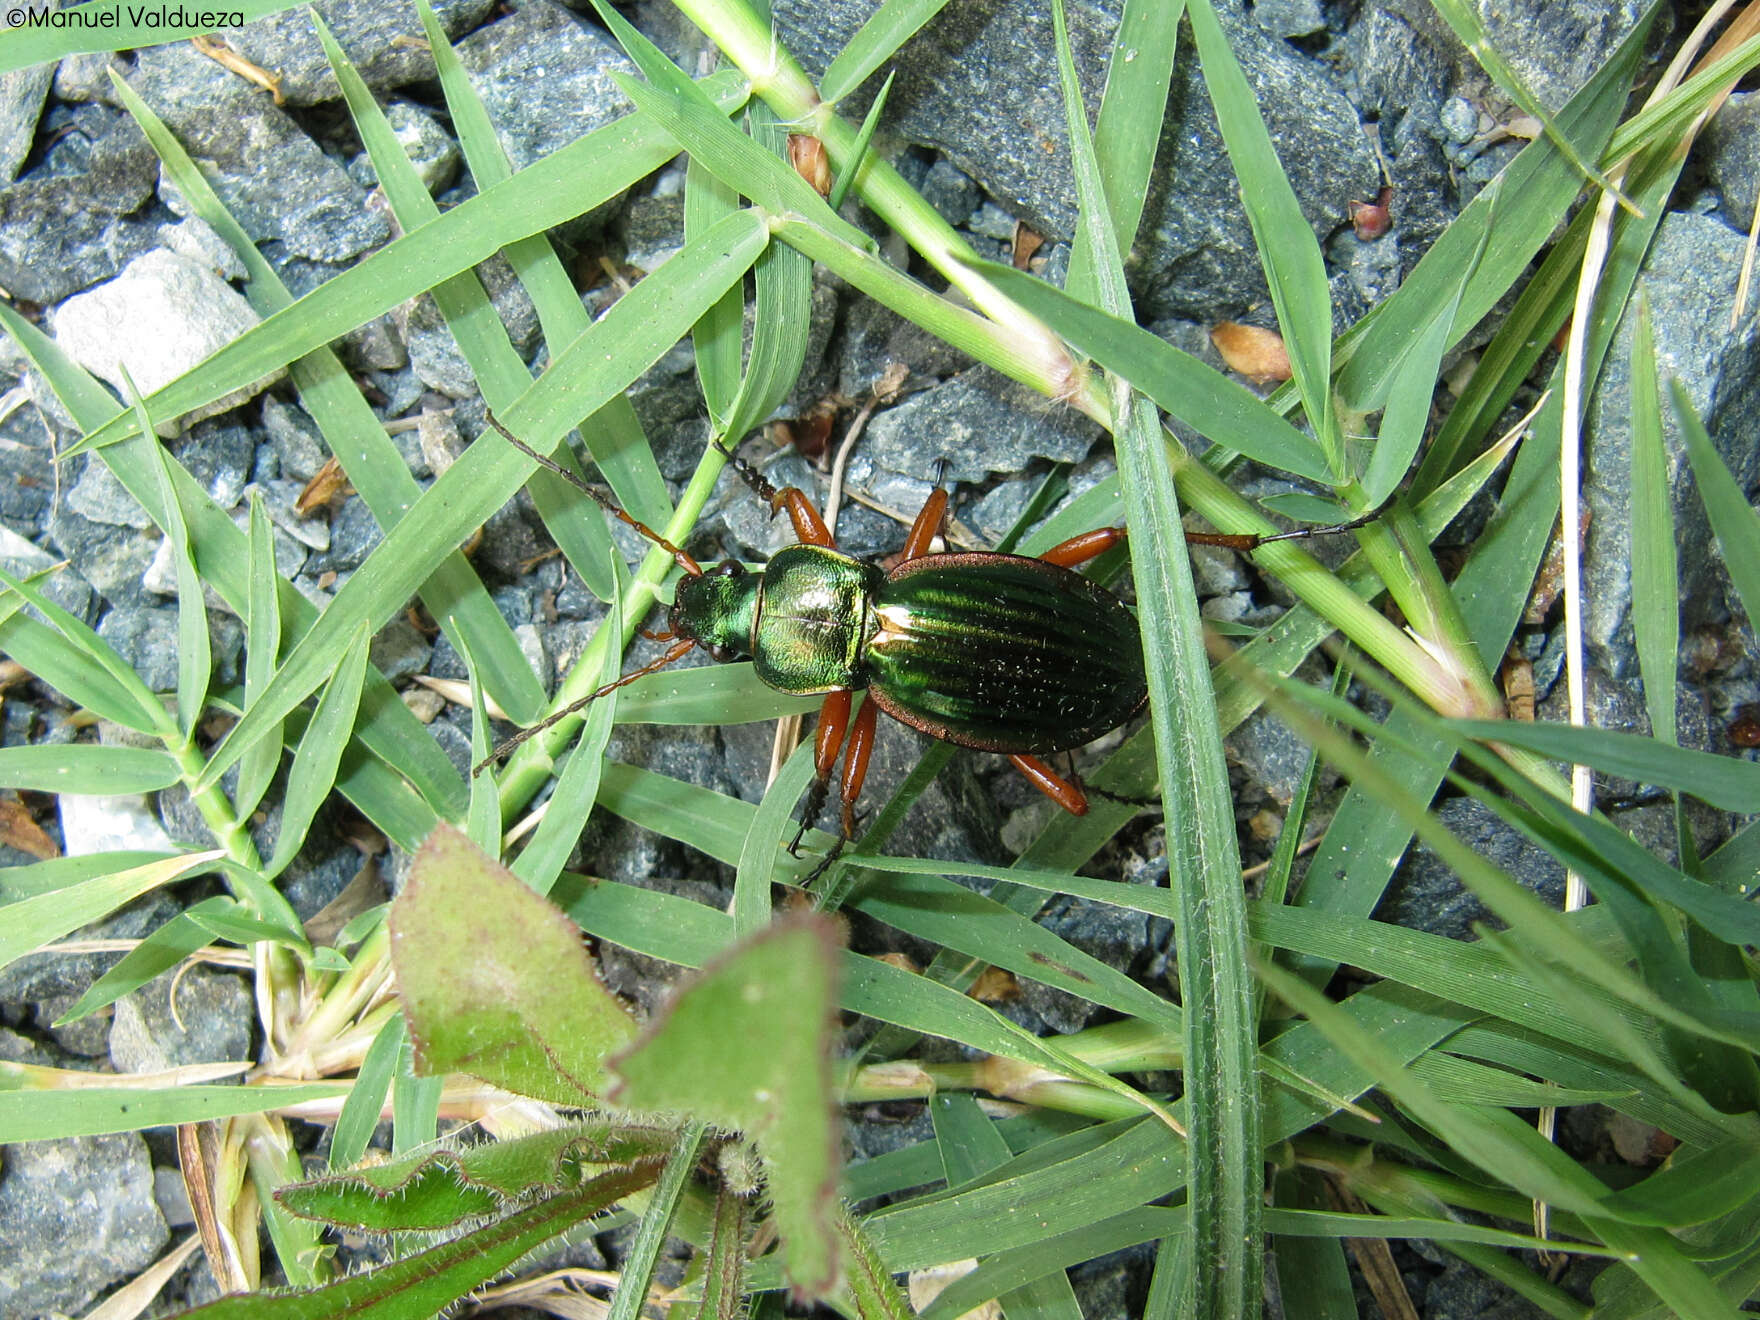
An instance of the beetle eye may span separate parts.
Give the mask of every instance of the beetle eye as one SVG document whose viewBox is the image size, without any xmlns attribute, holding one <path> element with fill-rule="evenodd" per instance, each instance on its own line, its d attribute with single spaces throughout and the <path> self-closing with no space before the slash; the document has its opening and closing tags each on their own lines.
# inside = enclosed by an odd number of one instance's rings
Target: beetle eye
<svg viewBox="0 0 1760 1320">
<path fill-rule="evenodd" d="M 731 647 L 720 645 L 709 645 L 706 649 L 713 660 L 720 663 L 728 663 L 739 659 L 739 653 Z"/>
<path fill-rule="evenodd" d="M 741 562 L 734 560 L 727 560 L 718 565 L 712 572 L 715 576 L 734 577 L 743 575 L 746 570 Z"/>
</svg>

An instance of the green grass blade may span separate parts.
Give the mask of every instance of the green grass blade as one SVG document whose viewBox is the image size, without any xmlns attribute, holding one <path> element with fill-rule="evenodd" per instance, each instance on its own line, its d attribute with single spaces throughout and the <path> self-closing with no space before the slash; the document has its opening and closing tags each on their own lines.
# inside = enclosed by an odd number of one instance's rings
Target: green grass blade
<svg viewBox="0 0 1760 1320">
<path fill-rule="evenodd" d="M 1684 387 L 1676 380 L 1671 382 L 1672 399 L 1698 489 L 1733 585 L 1750 619 L 1760 618 L 1760 515 L 1752 508 L 1712 442 Z"/>
<path fill-rule="evenodd" d="M 772 912 L 771 895 L 785 838 L 792 841 L 793 811 L 814 772 L 814 743 L 810 739 L 798 745 L 765 793 L 743 841 L 738 858 L 732 908 L 736 939 L 751 936 L 769 924 Z"/>
<path fill-rule="evenodd" d="M 1450 720 L 1446 726 L 1469 737 L 1524 748 L 1554 761 L 1590 765 L 1605 773 L 1687 793 L 1725 810 L 1742 813 L 1760 812 L 1760 764 L 1723 755 L 1683 748 L 1645 736 L 1607 729 L 1542 722 Z"/>
<path fill-rule="evenodd" d="M 1130 252 L 1146 202 L 1169 93 L 1184 0 L 1127 0 L 1112 45 L 1105 88 L 1095 126 L 1093 145 L 1117 247 L 1120 253 Z M 1091 265 L 1094 256 L 1088 239 L 1078 233 L 1064 287 L 1079 300 L 1088 301 L 1093 287 Z"/>
<path fill-rule="evenodd" d="M 221 1120 L 228 1117 L 266 1112 L 286 1106 L 335 1100 L 346 1094 L 346 1084 L 321 1083 L 267 1087 L 212 1085 L 196 1085 L 150 1090 L 134 1087 L 81 1088 L 62 1091 L 0 1091 L 0 1144 L 141 1131 L 150 1128 Z"/>
<path fill-rule="evenodd" d="M 571 220 L 616 196 L 670 159 L 678 149 L 669 134 L 637 115 L 608 125 L 549 155 L 504 183 L 458 205 L 432 224 L 399 238 L 221 349 L 198 368 L 150 395 L 147 401 L 155 417 L 175 417 L 221 397 L 318 348 L 488 258 L 508 244 Z M 91 433 L 71 453 L 113 443 L 136 430 L 131 413 L 112 407 L 110 421 L 85 427 Z M 697 92 L 710 104 L 738 104 L 743 96 L 731 78 L 716 78 Z"/>
<path fill-rule="evenodd" d="M 212 942 L 213 935 L 200 924 L 199 917 L 208 913 L 240 911 L 240 905 L 230 897 L 216 896 L 203 900 L 168 920 L 140 942 L 98 978 L 56 1022 L 57 1026 L 75 1022 L 113 1003 L 179 963 L 186 957 Z"/>
<path fill-rule="evenodd" d="M 754 271 L 756 299 L 751 351 L 740 386 L 728 411 L 726 436 L 736 444 L 748 430 L 762 422 L 788 395 L 799 375 L 805 357 L 811 320 L 812 260 L 787 244 L 771 243 L 759 258 Z M 756 101 L 748 110 L 754 140 L 780 157 L 786 156 L 787 131 L 768 106 Z"/>
<path fill-rule="evenodd" d="M 533 461 L 498 438 L 486 437 L 490 442 L 474 444 L 422 496 L 336 596 L 317 625 L 297 643 L 263 697 L 250 709 L 217 751 L 206 775 L 215 780 L 236 758 L 233 742 L 246 746 L 261 725 L 278 720 L 313 691 L 327 674 L 327 655 L 362 622 L 374 627 L 393 615 L 437 558 L 448 552 L 506 501 L 535 467 Z M 682 336 L 709 302 L 742 276 L 766 243 L 767 231 L 758 216 L 746 212 L 727 219 L 631 290 L 506 411 L 503 421 L 540 451 L 551 446 L 573 419 L 624 389 Z"/>
<path fill-rule="evenodd" d="M 6 921 L 0 924 L 0 968 L 38 946 L 57 940 L 144 894 L 186 876 L 213 869 L 211 865 L 223 855 L 219 850 L 174 856 L 121 871 L 99 875 L 5 905 Z"/>
<path fill-rule="evenodd" d="M 1324 261 L 1317 242 L 1283 170 L 1257 108 L 1257 99 L 1228 45 L 1209 0 L 1190 0 L 1187 8 L 1208 91 L 1241 188 L 1243 203 L 1255 238 L 1288 354 L 1295 384 L 1335 484 L 1348 479 L 1331 387 L 1332 311 Z"/>
<path fill-rule="evenodd" d="M 1342 355 L 1335 387 L 1346 411 L 1366 414 L 1383 406 L 1389 389 L 1405 368 L 1406 355 L 1437 303 L 1449 297 L 1460 271 L 1481 239 L 1477 221 L 1497 203 L 1502 222 L 1490 228 L 1476 277 L 1462 296 L 1450 340 L 1457 343 L 1502 297 L 1526 269 L 1580 193 L 1581 177 L 1547 137 L 1531 142 L 1504 170 L 1498 196 L 1483 191 L 1434 243 L 1395 294 L 1377 308 L 1373 321 Z M 1638 62 L 1642 58 L 1652 7 L 1615 53 L 1556 117 L 1561 132 L 1569 135 L 1585 158 L 1598 156 L 1624 109 Z"/>
<path fill-rule="evenodd" d="M 245 700 L 247 706 L 260 696 L 278 664 L 281 640 L 281 622 L 272 532 L 261 496 L 252 496 L 248 530 L 250 560 L 247 577 Z M 242 756 L 234 793 L 235 811 L 241 819 L 249 817 L 264 796 L 279 765 L 282 743 L 280 727 L 272 728 Z"/>
<path fill-rule="evenodd" d="M 1112 373 L 1123 377 L 1171 415 L 1216 443 L 1241 453 L 1263 465 L 1316 481 L 1329 481 L 1327 464 L 1309 439 L 1240 384 L 1129 321 L 1084 304 L 1032 276 L 995 263 L 975 263 L 984 276 Z"/>
<path fill-rule="evenodd" d="M 707 1125 L 695 1121 L 682 1130 L 653 1190 L 618 1277 L 617 1286 L 604 1320 L 640 1320 L 668 1228 L 691 1181 Z"/>
<path fill-rule="evenodd" d="M 152 421 L 124 367 L 124 381 L 141 427 L 141 436 L 134 442 L 148 449 L 159 479 L 161 502 L 167 519 L 163 533 L 172 550 L 178 599 L 178 723 L 187 739 L 201 720 L 212 670 L 212 657 L 203 589 L 190 552 L 187 525 L 171 479 L 170 469 L 174 461 L 157 442 Z"/>
<path fill-rule="evenodd" d="M 81 705 L 138 732 L 176 735 L 167 713 L 140 678 L 95 631 L 43 595 L 35 586 L 0 569 L 0 585 L 23 598 L 49 621 L 48 627 L 22 613 L 14 613 L 0 622 L 0 648 L 32 672 Z"/>
<path fill-rule="evenodd" d="M 147 793 L 166 788 L 177 782 L 180 768 L 172 756 L 156 749 L 90 744 L 46 744 L 0 749 L 0 787 L 60 794 L 118 795 Z"/>
<path fill-rule="evenodd" d="M 839 172 L 827 200 L 833 211 L 839 211 L 862 171 L 873 139 L 877 131 L 896 76 L 895 72 L 889 74 L 875 98 L 855 138 L 848 161 Z"/>
<path fill-rule="evenodd" d="M 1495 206 L 1483 216 L 1475 215 L 1473 222 L 1480 225 L 1480 245 L 1461 272 L 1452 296 L 1441 300 L 1406 355 L 1404 368 L 1391 387 L 1373 450 L 1362 476 L 1362 507 L 1378 510 L 1406 479 L 1426 434 L 1442 362 L 1464 291 L 1475 273 L 1496 215 Z M 1496 194 L 1500 186 L 1494 181 L 1484 191 Z"/>
<path fill-rule="evenodd" d="M 1169 883 L 1180 905 L 1175 934 L 1181 990 L 1189 1188 L 1188 1223 L 1197 1263 L 1192 1315 L 1204 1319 L 1249 1315 L 1259 1307 L 1263 1262 L 1260 1126 L 1253 985 L 1245 967 L 1246 932 L 1237 837 L 1220 732 L 1212 718 L 1180 718 L 1188 704 L 1203 712 L 1211 705 L 1210 671 L 1174 485 L 1155 406 L 1126 388 L 1114 389 L 1115 434 L 1127 522 L 1138 533 L 1132 558 L 1163 800 L 1170 817 L 1182 823 L 1178 845 L 1169 839 Z M 1101 307 L 1116 316 L 1131 315 L 1119 247 L 1091 140 L 1060 0 L 1054 0 L 1060 72 L 1081 212 L 1093 255 L 1092 272 Z"/>
<path fill-rule="evenodd" d="M 743 287 L 731 287 L 705 313 L 691 330 L 698 381 L 710 418 L 717 431 L 726 435 L 728 415 L 741 381 L 745 303 Z M 687 242 L 739 209 L 739 195 L 692 155 L 687 164 L 683 231 Z"/>
<path fill-rule="evenodd" d="M 948 0 L 885 0 L 830 63 L 820 84 L 819 93 L 824 101 L 834 104 L 853 92 L 944 7 Z"/>
<path fill-rule="evenodd" d="M 403 1016 L 399 1012 L 389 1018 L 370 1044 L 332 1131 L 328 1167 L 333 1172 L 352 1168 L 364 1155 L 379 1121 L 395 1067 L 405 1042 L 405 1029 Z"/>
<path fill-rule="evenodd" d="M 281 825 L 274 854 L 264 871 L 270 877 L 278 875 L 296 855 L 317 812 L 335 784 L 342 753 L 356 718 L 367 666 L 370 632 L 364 623 L 358 626 L 323 694 L 294 755 L 282 809 Z"/>
<path fill-rule="evenodd" d="M 586 825 L 589 814 L 598 795 L 606 748 L 622 693 L 614 691 L 591 706 L 535 834 L 510 869 L 538 894 L 549 894 Z M 601 625 L 614 639 L 623 636 L 624 628 L 620 592 L 613 592 L 610 612 Z M 604 661 L 598 678 L 601 686 L 616 680 L 621 652 L 616 645 L 604 647 Z"/>
<path fill-rule="evenodd" d="M 672 510 L 663 479 L 628 396 L 617 396 L 589 418 L 581 428 L 594 461 L 622 505 L 641 521 L 660 526 Z M 503 184 L 514 177 L 488 114 L 426 0 L 418 4 L 456 135 L 479 192 Z M 503 252 L 534 301 L 547 342 L 554 346 L 570 342 L 587 328 L 591 319 L 549 239 L 540 233 L 508 244 Z M 561 492 L 546 492 L 549 500 Z"/>
</svg>

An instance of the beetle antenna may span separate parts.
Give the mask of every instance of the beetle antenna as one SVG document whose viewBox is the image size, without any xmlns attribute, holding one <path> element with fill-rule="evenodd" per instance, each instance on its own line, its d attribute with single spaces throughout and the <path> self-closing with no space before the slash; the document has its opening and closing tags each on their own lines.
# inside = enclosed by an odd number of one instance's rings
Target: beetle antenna
<svg viewBox="0 0 1760 1320">
<path fill-rule="evenodd" d="M 516 436 L 495 417 L 491 410 L 485 416 L 490 425 L 511 445 L 595 501 L 602 508 L 671 555 L 680 568 L 690 576 L 702 576 L 702 570 L 696 560 L 683 550 L 628 513 L 602 492 L 588 484 L 576 473 L 529 446 Z"/>
<path fill-rule="evenodd" d="M 724 442 L 720 436 L 714 436 L 712 442 L 723 454 L 749 488 L 762 500 L 771 505 L 773 511 L 781 511 L 777 500 L 778 490 L 756 467 Z"/>
<path fill-rule="evenodd" d="M 535 725 L 523 729 L 495 746 L 485 758 L 472 768 L 473 775 L 481 773 L 486 767 L 526 741 L 582 709 L 594 701 L 646 675 L 659 671 L 687 654 L 697 644 L 691 640 L 683 640 L 671 647 L 658 659 L 629 673 L 556 711 Z"/>
</svg>

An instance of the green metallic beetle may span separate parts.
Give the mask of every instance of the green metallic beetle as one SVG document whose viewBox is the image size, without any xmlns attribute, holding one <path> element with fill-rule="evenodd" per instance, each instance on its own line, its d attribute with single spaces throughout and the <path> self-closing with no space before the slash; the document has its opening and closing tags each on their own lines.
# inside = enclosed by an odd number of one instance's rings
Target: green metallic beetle
<svg viewBox="0 0 1760 1320">
<path fill-rule="evenodd" d="M 618 687 L 663 668 L 699 645 L 719 662 L 751 657 L 757 677 L 774 689 L 800 695 L 826 694 L 815 737 L 816 780 L 804 818 L 809 824 L 823 805 L 840 750 L 847 744 L 841 787 L 843 837 L 850 838 L 880 710 L 938 740 L 1008 756 L 1033 784 L 1074 815 L 1087 812 L 1082 786 L 1054 772 L 1041 757 L 1080 746 L 1127 721 L 1147 704 L 1147 687 L 1136 617 L 1116 596 L 1072 570 L 1124 539 L 1124 527 L 1103 528 L 1068 540 L 1037 558 L 989 552 L 930 553 L 946 515 L 947 492 L 934 490 L 911 528 L 900 562 L 891 572 L 843 553 L 806 495 L 795 487 L 777 490 L 744 460 L 730 453 L 737 472 L 774 510 L 789 513 L 799 544 L 780 549 L 758 573 L 729 560 L 706 572 L 686 553 L 588 487 L 593 499 L 673 556 L 687 576 L 678 584 L 664 639 L 675 642 L 659 659 L 586 696 L 498 749 L 505 748 Z M 521 451 L 572 478 L 491 420 Z M 852 718 L 853 693 L 870 696 Z"/>
</svg>

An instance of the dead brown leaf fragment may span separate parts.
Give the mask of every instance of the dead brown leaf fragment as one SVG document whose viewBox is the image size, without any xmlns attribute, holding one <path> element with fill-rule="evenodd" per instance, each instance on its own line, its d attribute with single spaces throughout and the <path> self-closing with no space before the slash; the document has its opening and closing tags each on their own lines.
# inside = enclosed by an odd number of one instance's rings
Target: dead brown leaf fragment
<svg viewBox="0 0 1760 1320">
<path fill-rule="evenodd" d="M 1267 328 L 1232 322 L 1221 322 L 1211 330 L 1211 339 L 1228 368 L 1256 383 L 1273 383 L 1288 380 L 1292 375 L 1288 354 L 1280 334 Z"/>
</svg>

